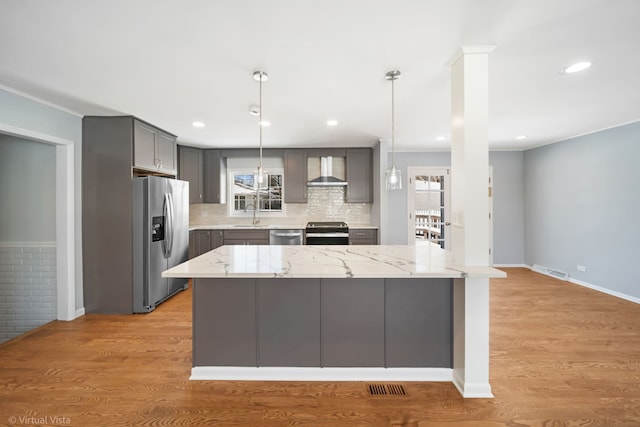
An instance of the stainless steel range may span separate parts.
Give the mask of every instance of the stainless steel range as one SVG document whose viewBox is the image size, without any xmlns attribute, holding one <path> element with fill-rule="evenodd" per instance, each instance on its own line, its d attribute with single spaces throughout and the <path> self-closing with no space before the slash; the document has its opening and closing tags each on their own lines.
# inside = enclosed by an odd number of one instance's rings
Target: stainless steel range
<svg viewBox="0 0 640 427">
<path fill-rule="evenodd" d="M 308 222 L 305 232 L 306 236 L 305 240 L 305 244 L 310 245 L 349 245 L 349 230 L 347 224 L 344 222 Z"/>
</svg>

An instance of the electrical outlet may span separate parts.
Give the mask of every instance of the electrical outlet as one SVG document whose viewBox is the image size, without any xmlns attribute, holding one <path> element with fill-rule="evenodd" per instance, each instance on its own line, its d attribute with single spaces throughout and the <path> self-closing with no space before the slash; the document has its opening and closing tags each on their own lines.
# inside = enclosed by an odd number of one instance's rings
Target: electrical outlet
<svg viewBox="0 0 640 427">
<path fill-rule="evenodd" d="M 586 267 L 582 265 L 577 265 L 577 270 L 582 272 L 586 272 Z"/>
</svg>

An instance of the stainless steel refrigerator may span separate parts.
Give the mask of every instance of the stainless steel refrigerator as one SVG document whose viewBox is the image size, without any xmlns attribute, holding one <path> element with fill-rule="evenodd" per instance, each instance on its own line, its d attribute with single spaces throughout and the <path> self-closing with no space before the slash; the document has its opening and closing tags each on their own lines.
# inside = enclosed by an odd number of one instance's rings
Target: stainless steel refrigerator
<svg viewBox="0 0 640 427">
<path fill-rule="evenodd" d="M 169 279 L 161 277 L 161 273 L 165 270 L 186 261 L 188 257 L 189 192 L 188 182 L 162 177 L 148 176 L 133 179 L 133 312 L 138 313 L 146 313 L 154 310 L 156 306 L 181 290 L 186 289 L 188 285 L 188 279 Z"/>
</svg>

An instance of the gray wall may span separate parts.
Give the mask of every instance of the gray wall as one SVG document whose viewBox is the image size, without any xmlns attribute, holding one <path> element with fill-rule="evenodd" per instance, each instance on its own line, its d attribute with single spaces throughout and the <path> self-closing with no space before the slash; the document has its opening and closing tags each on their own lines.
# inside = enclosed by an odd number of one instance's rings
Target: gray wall
<svg viewBox="0 0 640 427">
<path fill-rule="evenodd" d="M 494 264 L 519 265 L 524 264 L 525 226 L 524 201 L 524 153 L 520 151 L 512 152 L 497 151 L 489 153 L 489 162 L 493 167 L 493 230 Z"/>
<path fill-rule="evenodd" d="M 75 285 L 76 310 L 83 307 L 82 278 L 82 237 L 81 228 L 82 224 L 81 217 L 81 147 L 82 125 L 81 117 L 27 98 L 0 88 L 0 124 L 73 141 L 74 152 L 75 187 L 74 192 L 75 200 L 74 204 L 75 220 Z"/>
<path fill-rule="evenodd" d="M 637 267 L 640 251 L 640 227 L 637 222 L 640 209 L 640 121 L 632 124 L 611 129 L 530 150 L 524 154 L 525 178 L 525 260 L 528 265 L 538 264 L 566 272 L 574 279 L 640 299 L 640 271 Z M 586 273 L 576 270 L 577 265 L 586 266 Z"/>
<path fill-rule="evenodd" d="M 0 134 L 0 201 L 0 242 L 55 242 L 55 147 L 49 145 Z"/>
<path fill-rule="evenodd" d="M 524 192 L 523 152 L 490 152 L 489 163 L 493 166 L 494 188 L 494 225 L 493 242 L 494 250 L 494 264 L 511 264 L 519 265 L 524 264 Z M 394 206 L 390 210 L 387 225 L 389 232 L 387 241 L 382 244 L 407 244 L 408 213 L 407 208 L 407 189 L 405 185 L 401 191 L 388 192 L 388 206 Z M 450 152 L 397 152 L 395 156 L 396 166 L 402 170 L 403 176 L 406 183 L 408 167 L 424 166 L 429 167 L 450 166 L 451 162 Z"/>
</svg>

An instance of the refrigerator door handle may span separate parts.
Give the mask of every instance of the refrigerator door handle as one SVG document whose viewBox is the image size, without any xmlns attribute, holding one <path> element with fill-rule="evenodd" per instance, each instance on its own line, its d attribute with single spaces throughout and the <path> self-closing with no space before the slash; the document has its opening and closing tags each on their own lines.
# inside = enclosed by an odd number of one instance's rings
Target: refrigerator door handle
<svg viewBox="0 0 640 427">
<path fill-rule="evenodd" d="M 165 196 L 165 202 L 167 211 L 166 222 L 165 251 L 165 258 L 170 258 L 172 253 L 174 236 L 174 216 L 173 201 L 171 193 L 167 193 Z"/>
<path fill-rule="evenodd" d="M 163 197 L 163 202 L 162 213 L 164 225 L 164 237 L 162 241 L 162 245 L 163 253 L 164 258 L 167 258 L 168 228 L 167 224 L 168 220 L 168 200 L 166 192 Z"/>
</svg>

